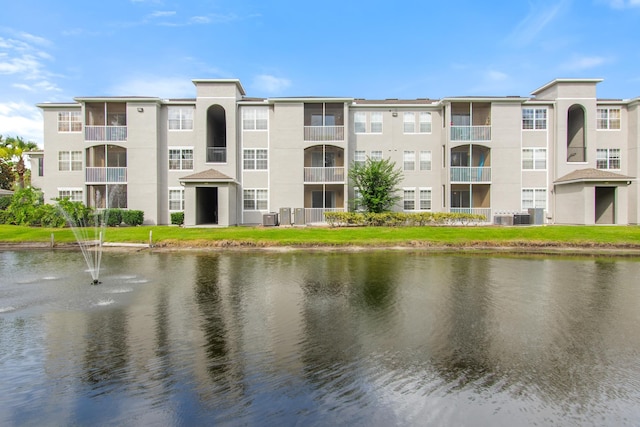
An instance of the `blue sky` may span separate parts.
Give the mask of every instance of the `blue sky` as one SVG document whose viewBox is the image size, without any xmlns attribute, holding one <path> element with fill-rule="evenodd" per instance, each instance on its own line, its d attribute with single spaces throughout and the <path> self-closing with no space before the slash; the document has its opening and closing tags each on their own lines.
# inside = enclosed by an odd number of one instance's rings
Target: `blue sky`
<svg viewBox="0 0 640 427">
<path fill-rule="evenodd" d="M 163 97 L 195 97 L 193 78 L 240 78 L 248 96 L 267 97 L 292 96 L 338 96 L 373 99 L 390 98 L 437 98 L 467 95 L 529 95 L 531 91 L 556 78 L 589 77 L 606 79 L 598 87 L 599 98 L 634 98 L 640 96 L 640 0 L 557 0 L 457 1 L 407 0 L 400 2 L 372 0 L 325 0 L 321 3 L 286 0 L 141 0 L 79 1 L 20 0 L 3 2 L 0 10 L 0 135 L 21 136 L 42 145 L 42 118 L 36 102 L 70 102 L 76 96 L 138 95 Z"/>
</svg>

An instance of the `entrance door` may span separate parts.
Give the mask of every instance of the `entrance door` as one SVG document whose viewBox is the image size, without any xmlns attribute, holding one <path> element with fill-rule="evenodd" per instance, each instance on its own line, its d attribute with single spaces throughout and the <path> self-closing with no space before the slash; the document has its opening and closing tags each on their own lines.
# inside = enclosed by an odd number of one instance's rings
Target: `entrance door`
<svg viewBox="0 0 640 427">
<path fill-rule="evenodd" d="M 615 201 L 616 187 L 595 187 L 595 224 L 615 224 Z"/>
<path fill-rule="evenodd" d="M 211 224 L 218 224 L 218 187 L 196 187 L 196 225 Z"/>
</svg>

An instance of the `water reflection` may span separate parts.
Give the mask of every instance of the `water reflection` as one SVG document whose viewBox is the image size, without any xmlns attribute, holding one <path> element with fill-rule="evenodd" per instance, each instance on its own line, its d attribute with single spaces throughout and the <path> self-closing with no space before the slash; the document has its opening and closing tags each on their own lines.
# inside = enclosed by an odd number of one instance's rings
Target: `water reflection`
<svg viewBox="0 0 640 427">
<path fill-rule="evenodd" d="M 343 254 L 286 253 L 144 254 L 105 254 L 102 286 L 89 287 L 84 272 L 70 274 L 80 263 L 72 254 L 0 252 L 0 264 L 7 272 L 0 279 L 0 307 L 13 306 L 17 309 L 0 313 L 0 376 L 6 379 L 0 387 L 7 403 L 0 410 L 0 424 L 150 424 L 337 425 L 453 425 L 574 424 L 633 425 L 639 419 L 640 383 L 639 285 L 640 263 L 630 260 L 579 260 L 448 256 L 387 252 Z M 107 296 L 114 302 L 106 307 L 94 304 Z M 40 279 L 55 274 L 56 280 Z"/>
</svg>

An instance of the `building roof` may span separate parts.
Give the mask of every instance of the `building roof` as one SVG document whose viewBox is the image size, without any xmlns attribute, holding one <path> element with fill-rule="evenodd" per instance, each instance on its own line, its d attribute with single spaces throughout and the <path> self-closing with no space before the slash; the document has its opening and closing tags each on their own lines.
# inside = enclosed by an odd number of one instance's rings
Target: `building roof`
<svg viewBox="0 0 640 427">
<path fill-rule="evenodd" d="M 551 81 L 540 87 L 532 92 L 530 93 L 534 96 L 550 87 L 559 83 L 592 83 L 596 84 L 601 82 L 604 80 L 601 78 L 559 78 Z"/>
<path fill-rule="evenodd" d="M 624 175 L 602 170 L 591 168 L 576 170 L 562 177 L 558 178 L 555 182 L 557 184 L 566 184 L 579 182 L 610 181 L 629 181 L 635 178 Z"/>
<path fill-rule="evenodd" d="M 234 179 L 222 173 L 215 169 L 209 169 L 207 170 L 190 175 L 181 178 L 180 181 L 198 182 L 213 181 L 232 181 Z"/>
</svg>

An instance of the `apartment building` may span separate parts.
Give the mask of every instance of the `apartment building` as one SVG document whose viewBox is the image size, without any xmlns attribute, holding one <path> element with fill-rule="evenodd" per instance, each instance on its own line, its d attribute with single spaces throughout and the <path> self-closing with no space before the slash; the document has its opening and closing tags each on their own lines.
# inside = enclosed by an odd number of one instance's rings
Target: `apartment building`
<svg viewBox="0 0 640 427">
<path fill-rule="evenodd" d="M 322 222 L 324 212 L 356 209 L 357 190 L 348 181 L 349 166 L 370 159 L 390 158 L 404 172 L 398 211 L 466 212 L 484 214 L 489 222 L 532 210 L 539 224 L 639 224 L 640 210 L 637 178 L 640 165 L 640 98 L 619 100 L 597 99 L 596 86 L 602 79 L 557 79 L 533 91 L 530 97 L 453 97 L 440 99 L 384 100 L 326 97 L 248 98 L 239 79 L 195 79 L 196 98 L 186 99 L 165 99 L 145 97 L 78 97 L 71 103 L 39 103 L 44 115 L 44 151 L 32 155 L 32 184 L 43 190 L 46 201 L 65 196 L 97 208 L 115 207 L 142 210 L 147 224 L 169 224 L 171 212 L 184 211 L 186 226 L 262 224 L 266 214 L 286 208 L 292 213 L 280 218 L 281 223 L 308 224 Z"/>
</svg>

